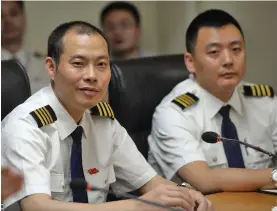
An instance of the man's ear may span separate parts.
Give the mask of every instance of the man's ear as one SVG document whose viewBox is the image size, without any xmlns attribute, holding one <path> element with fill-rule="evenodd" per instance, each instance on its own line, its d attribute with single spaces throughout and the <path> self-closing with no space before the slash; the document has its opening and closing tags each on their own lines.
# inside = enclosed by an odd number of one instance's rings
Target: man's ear
<svg viewBox="0 0 277 211">
<path fill-rule="evenodd" d="M 195 74 L 195 68 L 194 59 L 191 53 L 187 52 L 184 54 L 184 61 L 187 68 L 189 72 Z"/>
<path fill-rule="evenodd" d="M 54 58 L 48 57 L 46 57 L 45 62 L 45 67 L 51 80 L 54 81 L 55 81 L 55 76 L 57 68 L 56 62 L 52 59 Z"/>
</svg>

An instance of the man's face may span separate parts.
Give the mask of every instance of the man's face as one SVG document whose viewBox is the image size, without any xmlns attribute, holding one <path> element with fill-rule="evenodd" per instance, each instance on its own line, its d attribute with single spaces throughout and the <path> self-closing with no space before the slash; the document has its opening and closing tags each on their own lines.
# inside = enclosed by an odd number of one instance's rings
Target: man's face
<svg viewBox="0 0 277 211">
<path fill-rule="evenodd" d="M 186 63 L 191 72 L 195 73 L 197 82 L 209 91 L 216 92 L 223 92 L 227 91 L 229 92 L 235 88 L 242 79 L 245 73 L 245 65 L 246 61 L 245 50 L 245 44 L 242 36 L 239 30 L 233 25 L 230 24 L 219 28 L 209 27 L 204 27 L 200 29 L 198 35 L 195 47 L 195 51 L 194 55 L 186 53 Z M 190 60 L 191 58 L 191 62 L 187 62 Z"/>
<path fill-rule="evenodd" d="M 2 43 L 7 43 L 22 40 L 25 32 L 26 19 L 25 18 L 24 11 L 20 8 L 16 2 L 10 1 L 1 1 L 1 33 Z"/>
<path fill-rule="evenodd" d="M 110 12 L 105 18 L 103 24 L 103 30 L 105 33 L 110 43 L 112 51 L 116 53 L 123 53 L 131 49 L 135 48 L 140 37 L 140 28 L 137 26 L 135 18 L 132 16 L 130 12 L 123 10 L 117 10 Z"/>
<path fill-rule="evenodd" d="M 108 47 L 104 38 L 98 34 L 93 34 L 89 35 L 85 34 L 76 34 L 76 30 L 69 30 L 66 34 L 63 40 L 63 50 L 60 57 L 60 61 L 57 67 L 46 60 L 46 67 L 49 73 L 50 77 L 54 82 L 54 90 L 66 108 L 69 106 L 78 111 L 82 111 L 93 107 L 102 100 L 106 92 L 111 76 L 109 60 Z"/>
</svg>

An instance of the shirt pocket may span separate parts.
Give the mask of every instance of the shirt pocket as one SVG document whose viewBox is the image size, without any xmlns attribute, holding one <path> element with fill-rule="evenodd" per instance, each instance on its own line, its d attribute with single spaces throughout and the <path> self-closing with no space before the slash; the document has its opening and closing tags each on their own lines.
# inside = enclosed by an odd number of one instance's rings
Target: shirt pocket
<svg viewBox="0 0 277 211">
<path fill-rule="evenodd" d="M 113 165 L 111 165 L 105 168 L 99 169 L 98 168 L 98 172 L 93 174 L 89 174 L 89 172 L 85 172 L 85 176 L 87 183 L 91 185 L 93 189 L 93 187 L 104 189 L 106 190 L 104 191 L 88 191 L 88 196 L 90 204 L 91 203 L 101 203 L 105 201 L 106 201 L 107 193 L 106 191 L 108 191 L 110 186 L 110 184 L 114 183 L 116 180 L 115 174 L 114 170 Z"/>
<path fill-rule="evenodd" d="M 64 186 L 64 174 L 58 173 L 51 173 L 50 176 L 50 181 L 51 193 L 52 199 L 59 200 L 63 200 L 65 184 Z"/>
<path fill-rule="evenodd" d="M 273 159 L 268 155 L 262 152 L 260 152 L 248 147 L 244 147 L 245 149 L 246 154 L 245 159 L 246 167 L 248 168 L 255 169 L 259 169 L 273 167 Z M 255 146 L 257 146 L 266 151 L 271 152 L 272 152 L 273 146 L 271 143 L 254 141 L 256 140 L 254 139 L 252 139 L 254 143 L 249 143 Z M 246 138 L 244 142 L 248 142 Z"/>
<path fill-rule="evenodd" d="M 228 167 L 228 163 L 226 158 L 222 143 L 217 143 L 215 144 L 207 144 L 203 149 L 204 154 L 207 162 L 210 168 L 226 168 Z"/>
</svg>

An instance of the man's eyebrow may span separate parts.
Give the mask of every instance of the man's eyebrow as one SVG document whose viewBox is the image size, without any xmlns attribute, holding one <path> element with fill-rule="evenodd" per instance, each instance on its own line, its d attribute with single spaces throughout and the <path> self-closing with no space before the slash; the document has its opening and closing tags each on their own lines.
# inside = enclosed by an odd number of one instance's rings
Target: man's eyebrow
<svg viewBox="0 0 277 211">
<path fill-rule="evenodd" d="M 102 56 L 98 56 L 97 58 L 98 60 L 103 59 L 109 59 L 109 57 L 104 55 Z"/>
<path fill-rule="evenodd" d="M 230 45 L 241 44 L 242 44 L 242 41 L 240 40 L 235 40 L 231 42 Z"/>
<path fill-rule="evenodd" d="M 220 47 L 223 45 L 221 43 L 215 42 L 210 42 L 212 43 L 208 43 L 206 46 L 206 50 L 207 49 L 211 47 Z M 242 41 L 240 40 L 236 40 L 232 41 L 229 45 L 242 44 Z"/>
<path fill-rule="evenodd" d="M 81 59 L 85 59 L 85 57 L 81 55 L 72 55 L 71 57 L 70 55 L 70 60 L 76 59 L 77 58 Z"/>
<path fill-rule="evenodd" d="M 212 43 L 208 43 L 205 47 L 207 49 L 211 47 L 219 47 L 223 45 L 217 42 L 210 42 Z"/>
</svg>

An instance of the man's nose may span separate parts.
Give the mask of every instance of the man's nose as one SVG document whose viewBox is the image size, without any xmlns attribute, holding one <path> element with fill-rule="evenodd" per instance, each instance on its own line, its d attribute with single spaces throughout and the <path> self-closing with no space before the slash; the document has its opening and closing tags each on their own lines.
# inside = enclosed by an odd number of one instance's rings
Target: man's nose
<svg viewBox="0 0 277 211">
<path fill-rule="evenodd" d="M 97 81 L 97 77 L 96 68 L 95 69 L 94 65 L 89 65 L 86 70 L 85 75 L 85 80 L 93 81 Z"/>
<path fill-rule="evenodd" d="M 231 67 L 233 64 L 233 57 L 232 52 L 228 51 L 230 50 L 224 50 L 222 56 L 223 66 L 227 67 Z"/>
</svg>

